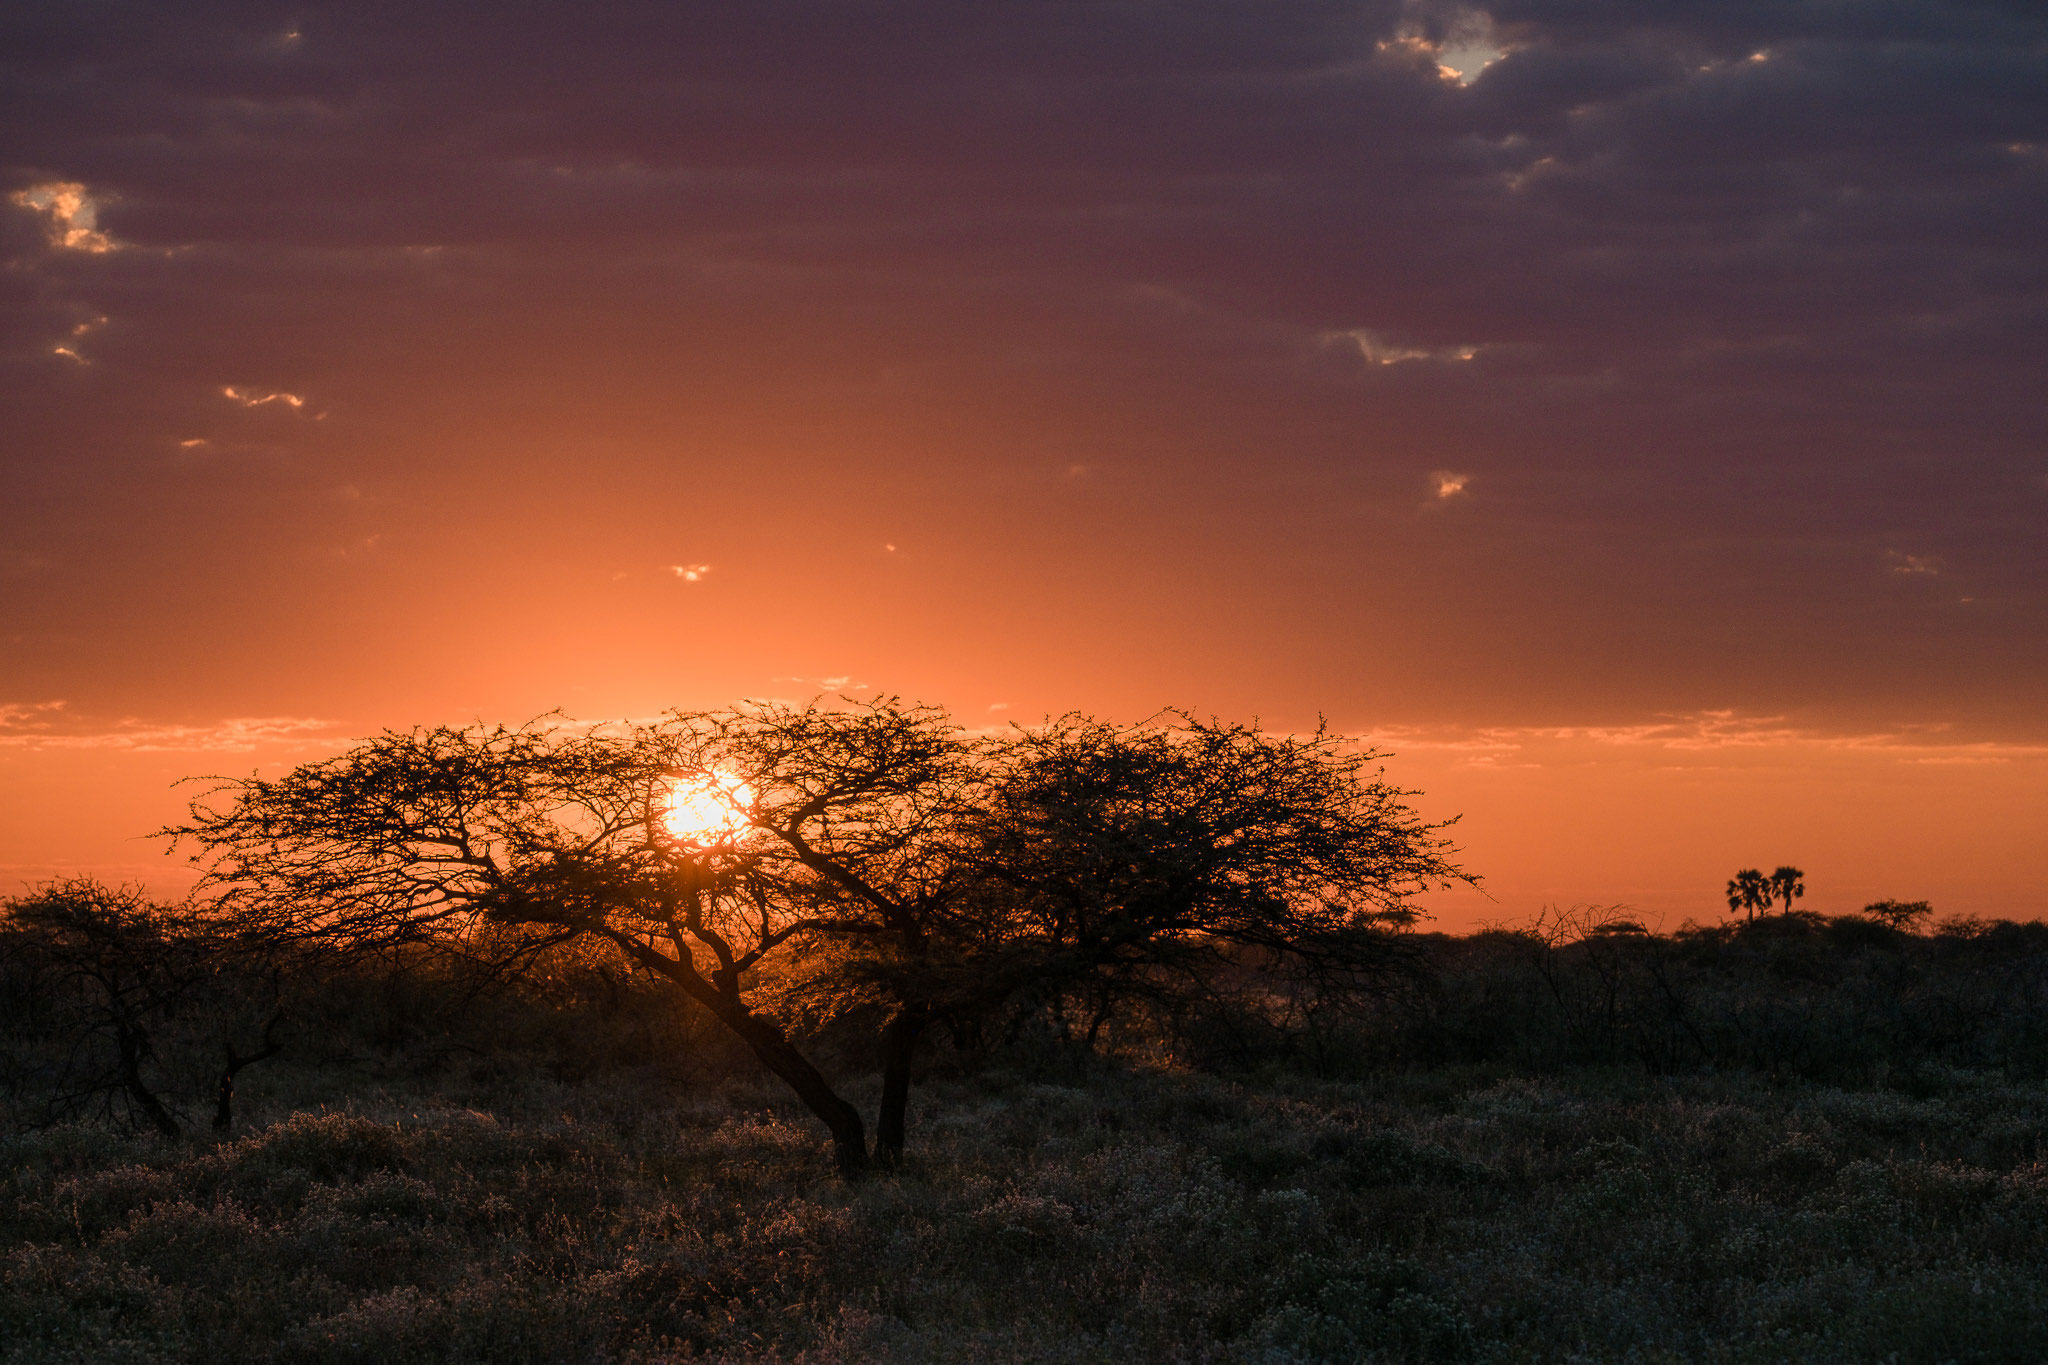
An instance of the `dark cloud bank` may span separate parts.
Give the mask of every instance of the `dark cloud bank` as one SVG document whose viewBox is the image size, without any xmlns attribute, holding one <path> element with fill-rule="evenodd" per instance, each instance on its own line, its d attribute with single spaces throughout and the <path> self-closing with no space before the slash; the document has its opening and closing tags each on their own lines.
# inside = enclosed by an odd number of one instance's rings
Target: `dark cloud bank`
<svg viewBox="0 0 2048 1365">
<path fill-rule="evenodd" d="M 991 601 L 1082 613 L 1097 599 L 1164 597 L 1186 640 L 1282 618 L 1309 676 L 1384 676 L 1360 703 L 1516 722 L 1711 706 L 1944 721 L 2035 734 L 2047 671 L 2048 11 L 2038 4 L 1506 1 L 1481 8 L 1380 4 L 20 5 L 0 17 L 5 178 L 0 569 L 16 607 L 3 692 L 52 696 L 141 653 L 178 678 L 307 612 L 327 631 L 375 618 L 393 589 L 476 593 L 452 561 L 571 564 L 693 519 L 735 554 L 838 554 L 827 526 L 973 528 L 991 559 L 975 582 Z M 1040 590 L 1048 562 L 1085 566 L 1087 583 Z"/>
</svg>

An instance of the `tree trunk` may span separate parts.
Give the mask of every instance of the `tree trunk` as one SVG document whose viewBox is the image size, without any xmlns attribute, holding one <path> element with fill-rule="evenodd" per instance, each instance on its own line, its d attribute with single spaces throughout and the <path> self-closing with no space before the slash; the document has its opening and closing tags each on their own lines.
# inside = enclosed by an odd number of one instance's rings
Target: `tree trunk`
<svg viewBox="0 0 2048 1365">
<path fill-rule="evenodd" d="M 836 1165 L 841 1175 L 853 1180 L 865 1172 L 868 1160 L 864 1123 L 858 1110 L 835 1092 L 820 1071 L 790 1042 L 779 1027 L 744 1008 L 723 1001 L 714 1011 L 745 1042 L 764 1066 L 791 1087 L 801 1101 L 825 1124 L 834 1141 Z"/>
<path fill-rule="evenodd" d="M 140 1064 L 149 1047 L 146 1036 L 126 1024 L 116 1023 L 116 1035 L 120 1072 L 124 1090 L 149 1119 L 153 1127 L 165 1137 L 177 1138 L 181 1131 L 179 1125 L 155 1093 L 148 1088 L 141 1075 Z"/>
<path fill-rule="evenodd" d="M 864 1173 L 868 1163 L 865 1126 L 858 1109 L 837 1094 L 817 1067 L 795 1047 L 777 1025 L 751 1011 L 737 993 L 737 986 L 729 979 L 724 991 L 697 971 L 693 964 L 660 954 L 627 934 L 605 933 L 608 938 L 644 966 L 671 981 L 687 997 L 700 1004 L 745 1043 L 764 1067 L 783 1081 L 826 1126 L 835 1144 L 835 1162 L 841 1175 L 852 1180 Z"/>
<path fill-rule="evenodd" d="M 235 1074 L 240 1068 L 231 1048 L 217 1082 L 215 1111 L 211 1128 L 217 1133 L 225 1133 L 231 1130 Z"/>
<path fill-rule="evenodd" d="M 217 1083 L 215 1112 L 212 1123 L 213 1131 L 225 1133 L 231 1129 L 235 1077 L 247 1065 L 274 1056 L 280 1049 L 275 1039 L 275 1031 L 284 1019 L 283 1009 L 278 1009 L 266 1024 L 262 1036 L 262 1045 L 257 1052 L 244 1056 L 237 1053 L 231 1038 L 224 1041 L 224 1064 Z"/>
<path fill-rule="evenodd" d="M 928 1023 L 928 1017 L 922 1006 L 905 1005 L 889 1020 L 882 1032 L 882 1092 L 877 1124 L 876 1156 L 883 1164 L 893 1166 L 901 1160 L 906 1141 L 906 1111 L 911 1079 L 911 1068 L 917 1042 Z"/>
</svg>

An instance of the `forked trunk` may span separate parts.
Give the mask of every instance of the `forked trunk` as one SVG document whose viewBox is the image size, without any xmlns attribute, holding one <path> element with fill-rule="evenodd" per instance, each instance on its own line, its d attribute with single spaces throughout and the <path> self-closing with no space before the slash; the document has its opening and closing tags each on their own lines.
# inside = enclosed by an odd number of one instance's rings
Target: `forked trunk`
<svg viewBox="0 0 2048 1365">
<path fill-rule="evenodd" d="M 216 1106 L 212 1126 L 215 1131 L 225 1133 L 232 1129 L 235 1080 L 240 1070 L 249 1065 L 275 1055 L 281 1049 L 274 1036 L 285 1015 L 280 1008 L 264 1027 L 261 1048 L 253 1054 L 243 1055 L 237 1052 L 231 1038 L 223 1042 L 224 1062 L 218 1078 L 216 1090 Z"/>
</svg>

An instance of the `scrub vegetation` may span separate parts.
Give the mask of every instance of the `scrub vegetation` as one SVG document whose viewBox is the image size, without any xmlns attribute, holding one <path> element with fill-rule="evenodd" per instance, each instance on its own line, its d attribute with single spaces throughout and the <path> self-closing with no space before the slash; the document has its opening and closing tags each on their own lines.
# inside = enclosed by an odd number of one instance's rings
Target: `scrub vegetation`
<svg viewBox="0 0 2048 1365">
<path fill-rule="evenodd" d="M 1135 1002 L 1090 1036 L 1047 1006 L 997 1039 L 935 1032 L 922 1048 L 904 1161 L 851 1182 L 833 1172 L 828 1132 L 717 1021 L 619 958 L 562 949 L 512 975 L 423 949 L 355 961 L 306 961 L 277 985 L 294 1007 L 277 1055 L 246 1067 L 231 1131 L 211 1130 L 225 1025 L 263 1026 L 270 996 L 213 980 L 156 1018 L 139 1076 L 182 1130 L 167 1137 L 127 1090 L 111 1017 L 80 1013 L 83 985 L 25 947 L 51 933 L 15 906 L 5 961 L 7 1186 L 0 1194 L 0 1354 L 11 1360 L 1774 1360 L 2039 1360 L 2048 1350 L 2048 930 L 2033 924 L 1949 923 L 1916 935 L 1872 917 L 1781 916 L 1657 937 L 1610 913 L 1582 911 L 1473 937 L 1407 934 L 1412 952 L 1377 992 L 1317 1013 L 1287 993 Z M 867 1031 L 841 1019 L 795 1036 L 857 1103 L 879 1092 Z M 90 1068 L 59 1047 L 104 1049 L 110 1072 L 92 1108 L 49 1102 Z"/>
</svg>

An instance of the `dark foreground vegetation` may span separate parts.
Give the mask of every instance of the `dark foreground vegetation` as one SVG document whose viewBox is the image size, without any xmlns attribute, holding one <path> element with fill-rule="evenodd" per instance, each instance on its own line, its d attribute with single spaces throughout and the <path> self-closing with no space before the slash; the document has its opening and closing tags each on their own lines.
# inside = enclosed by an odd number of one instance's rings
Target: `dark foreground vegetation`
<svg viewBox="0 0 2048 1365">
<path fill-rule="evenodd" d="M 2048 1357 L 2048 928 L 1946 922 L 1908 901 L 1833 920 L 1797 911 L 1805 874 L 1745 868 L 1727 886 L 1733 924 L 1654 935 L 1619 911 L 1577 909 L 1464 939 L 1416 932 L 1415 894 L 1467 878 L 1446 835 L 1336 735 L 1282 736 L 1172 713 L 1132 726 L 1073 717 L 993 736 L 969 731 L 933 708 L 749 706 L 614 727 L 443 728 L 388 734 L 283 776 L 214 783 L 170 835 L 206 873 L 183 905 L 76 880 L 13 899 L 0 919 L 0 1353 L 13 1360 L 1790 1360 L 2038 1360 Z"/>
<path fill-rule="evenodd" d="M 86 953 L 48 895 L 15 902 L 0 963 L 7 1050 L 0 1064 L 0 1354 L 10 1360 L 1780 1360 L 2029 1361 L 2048 1357 L 2048 928 L 1959 922 L 1908 933 L 1878 917 L 1787 914 L 1656 937 L 1612 913 L 1582 911 L 1466 938 L 1410 933 L 1374 988 L 1319 995 L 1246 959 L 1211 992 L 1132 993 L 1102 1020 L 1079 983 L 969 1029 L 934 1028 L 921 1042 L 904 1160 L 855 1182 L 834 1174 L 828 1132 L 721 1021 L 620 956 L 561 944 L 520 969 L 423 945 L 370 957 L 303 956 L 265 976 L 199 971 L 174 950 L 192 924 L 137 959 Z M 880 1098 L 870 1020 L 857 1012 L 790 1021 L 790 1039 L 863 1108 Z M 240 1066 L 228 1127 L 214 1129 L 227 1062 Z"/>
</svg>

